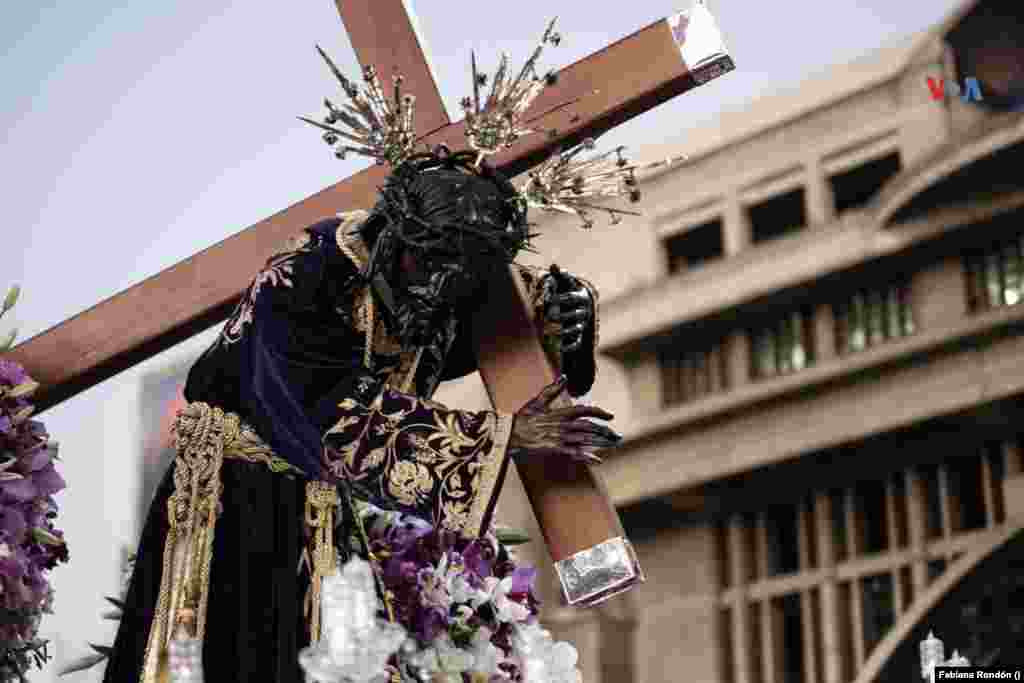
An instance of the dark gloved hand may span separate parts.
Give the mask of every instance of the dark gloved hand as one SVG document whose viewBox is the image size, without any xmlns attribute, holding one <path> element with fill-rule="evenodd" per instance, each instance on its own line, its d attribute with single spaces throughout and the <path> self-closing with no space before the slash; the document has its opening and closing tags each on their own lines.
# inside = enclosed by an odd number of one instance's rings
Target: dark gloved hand
<svg viewBox="0 0 1024 683">
<path fill-rule="evenodd" d="M 618 445 L 623 437 L 605 425 L 593 422 L 585 418 L 611 420 L 614 416 L 601 408 L 589 406 L 552 407 L 552 403 L 563 393 L 568 380 L 564 377 L 546 387 L 515 414 L 509 446 L 513 458 L 520 461 L 537 457 L 567 457 L 579 462 L 599 464 L 602 460 L 593 452 Z"/>
<path fill-rule="evenodd" d="M 549 273 L 545 274 L 541 282 L 542 300 L 545 322 L 545 336 L 563 353 L 570 353 L 579 349 L 582 344 L 586 328 L 593 322 L 595 314 L 594 302 L 590 292 L 579 279 L 561 270 L 554 264 Z"/>
</svg>

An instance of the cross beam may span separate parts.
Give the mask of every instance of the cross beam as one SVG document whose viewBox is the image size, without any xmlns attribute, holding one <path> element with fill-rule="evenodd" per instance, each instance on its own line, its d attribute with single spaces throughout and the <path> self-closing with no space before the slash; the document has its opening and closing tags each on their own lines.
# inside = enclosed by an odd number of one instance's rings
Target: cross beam
<svg viewBox="0 0 1024 683">
<path fill-rule="evenodd" d="M 45 410 L 226 319 L 254 274 L 273 250 L 311 223 L 342 211 L 373 206 L 386 169 L 375 165 L 329 187 L 224 240 L 24 342 L 10 352 L 11 359 L 22 364 L 42 386 L 36 396 L 37 411 Z M 547 89 L 534 104 L 531 112 L 542 112 L 559 103 L 580 97 L 578 103 L 545 119 L 543 127 L 558 129 L 558 136 L 533 135 L 493 161 L 510 178 L 541 162 L 555 147 L 577 143 L 585 137 L 597 135 L 701 83 L 684 62 L 668 22 L 662 19 L 559 71 L 559 86 Z M 416 75 L 417 115 L 423 126 L 445 121 L 444 110 L 422 53 L 410 47 L 381 48 L 374 46 L 371 31 L 384 31 L 395 44 L 419 45 L 401 0 L 337 0 L 345 25 L 357 31 L 353 38 L 355 49 L 386 78 L 396 69 Z M 446 125 L 425 138 L 427 145 L 446 144 L 455 150 L 464 146 L 462 121 Z"/>
</svg>

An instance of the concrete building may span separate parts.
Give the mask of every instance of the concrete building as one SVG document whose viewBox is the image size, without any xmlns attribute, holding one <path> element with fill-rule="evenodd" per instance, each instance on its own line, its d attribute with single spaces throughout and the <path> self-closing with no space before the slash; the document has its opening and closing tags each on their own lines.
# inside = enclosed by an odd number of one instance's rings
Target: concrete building
<svg viewBox="0 0 1024 683">
<path fill-rule="evenodd" d="M 602 292 L 600 377 L 591 399 L 617 413 L 628 440 L 602 468 L 648 576 L 647 584 L 595 611 L 547 610 L 546 618 L 559 635 L 576 641 L 588 683 L 699 681 L 709 683 L 832 683 L 918 680 L 918 644 L 931 628 L 976 663 L 1024 663 L 1024 452 L 1021 448 L 1024 381 L 1024 175 L 1024 114 L 1018 106 L 1024 85 L 1024 13 L 1019 2 L 971 2 L 928 34 L 828 73 L 692 133 L 686 145 L 633 151 L 641 159 L 688 153 L 688 162 L 642 178 L 644 216 L 582 235 L 572 220 L 542 222 L 539 265 L 552 260 L 594 279 Z M 512 481 L 500 508 L 506 523 L 532 526 L 521 492 Z M 439 396 L 455 406 L 486 406 L 478 381 L 470 379 Z M 983 100 L 959 98 L 938 81 L 966 83 L 970 77 L 980 83 Z"/>
</svg>

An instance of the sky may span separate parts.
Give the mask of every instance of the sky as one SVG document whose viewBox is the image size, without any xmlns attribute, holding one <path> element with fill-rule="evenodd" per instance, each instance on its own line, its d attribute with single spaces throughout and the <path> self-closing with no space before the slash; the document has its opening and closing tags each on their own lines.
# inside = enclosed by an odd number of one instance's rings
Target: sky
<svg viewBox="0 0 1024 683">
<path fill-rule="evenodd" d="M 0 29 L 0 167 L 6 186 L 0 236 L 0 291 L 17 282 L 24 288 L 21 303 L 0 324 L 0 334 L 17 325 L 24 340 L 364 167 L 365 161 L 336 161 L 316 133 L 296 120 L 297 115 L 320 115 L 322 97 L 335 95 L 336 86 L 313 49 L 319 43 L 353 76 L 359 72 L 334 4 L 328 0 L 269 3 L 183 0 L 175 3 L 52 2 L 8 3 Z M 740 110 L 758 96 L 797 89 L 802 79 L 909 37 L 941 20 L 960 3 L 953 0 L 776 0 L 772 2 L 709 0 L 738 70 L 671 101 L 608 134 L 603 143 L 627 145 L 640 157 L 645 147 L 684 140 L 723 111 Z M 71 547 L 91 547 L 90 553 L 71 551 L 76 565 L 54 580 L 60 595 L 50 629 L 60 632 L 62 653 L 100 636 L 82 631 L 102 609 L 99 598 L 71 596 L 61 588 L 86 580 L 99 592 L 115 585 L 110 563 L 135 531 L 137 520 L 127 518 L 135 483 L 120 472 L 137 447 L 135 399 L 140 373 L 166 362 L 167 353 L 45 413 L 44 420 L 65 448 L 65 475 L 72 487 L 62 497 Z M 544 66 L 562 67 L 681 8 L 671 0 L 633 0 L 629 2 L 421 0 L 413 5 L 441 91 L 453 119 L 460 118 L 457 102 L 469 91 L 468 60 L 472 49 L 486 69 L 503 49 L 519 63 L 532 48 L 554 12 L 565 39 L 560 47 L 547 50 Z M 197 349 L 209 339 L 209 332 L 186 347 Z"/>
</svg>

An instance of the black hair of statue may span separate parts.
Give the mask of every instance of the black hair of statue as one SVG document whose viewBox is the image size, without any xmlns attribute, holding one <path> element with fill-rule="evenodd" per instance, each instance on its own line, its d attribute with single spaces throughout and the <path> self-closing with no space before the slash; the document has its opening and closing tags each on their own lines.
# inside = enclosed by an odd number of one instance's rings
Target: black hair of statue
<svg viewBox="0 0 1024 683">
<path fill-rule="evenodd" d="M 525 202 L 509 180 L 485 163 L 476 164 L 476 152 L 451 153 L 441 150 L 414 155 L 394 169 L 381 190 L 381 198 L 361 230 L 366 243 L 373 246 L 387 232 L 405 247 L 424 254 L 436 253 L 463 258 L 476 255 L 511 262 L 521 249 L 530 250 L 529 242 L 535 235 L 529 232 Z M 452 198 L 467 190 L 486 203 L 486 226 L 460 220 Z"/>
</svg>

